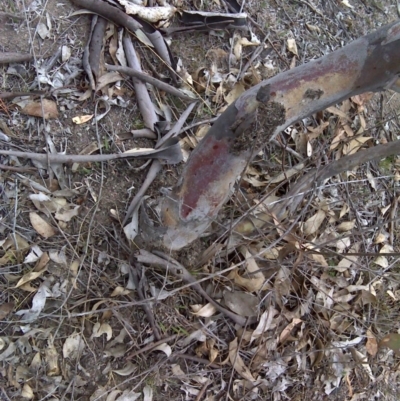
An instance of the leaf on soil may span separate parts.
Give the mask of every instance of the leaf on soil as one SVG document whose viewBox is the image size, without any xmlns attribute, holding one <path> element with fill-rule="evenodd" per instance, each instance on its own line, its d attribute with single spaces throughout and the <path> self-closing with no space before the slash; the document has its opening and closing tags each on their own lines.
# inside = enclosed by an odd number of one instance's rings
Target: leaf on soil
<svg viewBox="0 0 400 401">
<path fill-rule="evenodd" d="M 118 73 L 120 72 L 108 72 L 103 75 L 98 79 L 96 87 L 96 92 L 100 91 L 102 89 L 106 86 L 112 83 L 117 82 L 123 80 L 123 77 Z"/>
<path fill-rule="evenodd" d="M 23 386 L 21 393 L 21 397 L 25 399 L 32 399 L 34 398 L 34 394 L 32 388 L 28 385 L 30 384 L 25 383 Z"/>
<path fill-rule="evenodd" d="M 163 343 L 152 349 L 152 351 L 160 351 L 164 352 L 167 356 L 168 357 L 172 354 L 172 350 L 170 346 L 166 343 Z"/>
<path fill-rule="evenodd" d="M 355 224 L 356 221 L 354 220 L 351 221 L 343 222 L 338 225 L 337 228 L 338 232 L 345 232 L 350 231 L 354 228 Z"/>
<path fill-rule="evenodd" d="M 324 211 L 320 209 L 316 213 L 305 222 L 303 227 L 303 231 L 305 235 L 310 235 L 316 233 L 325 219 L 326 215 Z"/>
<path fill-rule="evenodd" d="M 355 8 L 350 4 L 348 0 L 342 0 L 342 4 L 349 8 L 353 8 L 351 9 Z"/>
<path fill-rule="evenodd" d="M 294 318 L 291 323 L 286 326 L 282 332 L 279 337 L 279 343 L 283 343 L 287 340 L 288 340 L 291 334 L 291 331 L 299 324 L 303 322 L 302 320 L 298 318 Z"/>
<path fill-rule="evenodd" d="M 54 217 L 59 221 L 66 222 L 64 223 L 69 222 L 72 218 L 78 216 L 79 212 L 80 206 L 68 205 L 68 208 L 63 209 L 65 208 L 60 209 L 60 211 L 56 213 Z"/>
<path fill-rule="evenodd" d="M 288 38 L 287 41 L 287 46 L 288 50 L 296 56 L 298 57 L 298 52 L 296 42 L 294 38 Z"/>
<path fill-rule="evenodd" d="M 271 306 L 264 312 L 263 312 L 261 316 L 258 324 L 256 328 L 252 333 L 250 342 L 252 342 L 256 339 L 263 335 L 267 331 L 276 327 L 276 322 L 274 318 L 277 313 L 278 315 L 278 311 L 272 306 Z"/>
<path fill-rule="evenodd" d="M 370 327 L 367 331 L 367 336 L 366 349 L 368 353 L 369 354 L 374 357 L 377 354 L 378 350 L 378 343 L 375 336 L 371 330 Z"/>
<path fill-rule="evenodd" d="M 71 335 L 65 340 L 65 341 L 63 345 L 63 357 L 66 358 L 75 359 L 81 354 L 85 347 L 85 343 L 82 337 L 79 333 L 75 333 Z"/>
<path fill-rule="evenodd" d="M 111 340 L 112 336 L 112 330 L 111 326 L 107 323 L 103 323 L 97 322 L 93 327 L 93 329 L 91 339 L 99 337 L 104 334 L 106 334 L 106 340 L 109 341 Z"/>
<path fill-rule="evenodd" d="M 85 115 L 73 117 L 72 120 L 74 123 L 78 125 L 83 124 L 89 121 L 93 118 L 94 114 L 90 114 L 92 115 Z"/>
<path fill-rule="evenodd" d="M 228 308 L 237 314 L 241 316 L 248 317 L 257 315 L 257 308 L 259 301 L 257 297 L 251 294 L 245 292 L 237 291 L 225 291 L 223 297 L 225 303 Z"/>
<path fill-rule="evenodd" d="M 29 215 L 32 226 L 38 234 L 39 234 L 46 239 L 51 237 L 57 233 L 57 232 L 54 228 L 35 212 L 30 212 Z"/>
<path fill-rule="evenodd" d="M 132 362 L 128 361 L 126 365 L 121 369 L 115 370 L 113 370 L 113 372 L 121 376 L 128 376 L 130 375 L 137 370 L 137 366 L 133 365 Z"/>
<path fill-rule="evenodd" d="M 36 117 L 41 117 L 47 119 L 54 119 L 58 118 L 58 112 L 57 105 L 53 100 L 43 99 L 42 102 L 30 101 L 21 109 L 21 112 L 28 115 Z M 43 104 L 43 110 L 41 109 Z"/>
<path fill-rule="evenodd" d="M 10 342 L 4 352 L 0 354 L 0 362 L 1 362 L 7 359 L 12 355 L 13 355 L 17 348 L 16 343 L 12 342 Z M 2 349 L 4 348 L 5 342 L 3 338 L 2 338 L 0 342 L 0 345 L 4 347 Z"/>
<path fill-rule="evenodd" d="M 124 295 L 130 294 L 128 293 L 132 292 L 128 289 L 123 288 L 125 287 L 117 286 L 112 292 L 110 295 L 110 297 L 114 297 Z"/>
<path fill-rule="evenodd" d="M 62 55 L 61 53 L 62 58 L 62 62 L 64 63 L 68 61 L 70 59 L 71 55 L 71 48 L 69 46 L 63 45 L 62 48 Z"/>
<path fill-rule="evenodd" d="M 31 248 L 31 250 L 27 256 L 25 257 L 24 262 L 25 264 L 36 262 L 43 254 L 43 253 L 39 247 L 38 245 L 33 245 Z"/>
<path fill-rule="evenodd" d="M 214 361 L 218 355 L 218 350 L 214 348 L 215 344 L 215 339 L 212 338 L 202 342 L 195 350 L 196 355 L 199 357 L 207 356 L 208 357 L 210 362 L 214 362 Z"/>
<path fill-rule="evenodd" d="M 152 401 L 153 397 L 153 389 L 148 385 L 146 385 L 143 389 L 143 401 Z"/>
<path fill-rule="evenodd" d="M 41 276 L 47 269 L 46 266 L 43 270 L 39 271 L 32 271 L 28 273 L 25 274 L 18 282 L 15 287 L 16 288 L 18 288 L 29 282 L 34 280 Z"/>
<path fill-rule="evenodd" d="M 245 92 L 245 88 L 242 83 L 238 82 L 239 83 L 236 83 L 230 92 L 226 95 L 224 95 L 224 98 L 228 105 L 229 105 L 235 101 L 241 94 Z"/>
<path fill-rule="evenodd" d="M 205 304 L 207 305 L 198 305 L 200 304 L 192 305 L 190 306 L 193 311 L 193 315 L 203 317 L 208 317 L 212 316 L 216 313 L 217 309 L 216 310 L 215 306 L 210 303 Z"/>
<path fill-rule="evenodd" d="M 242 358 L 239 353 L 238 346 L 238 339 L 236 338 L 231 342 L 229 344 L 229 359 L 233 367 L 241 377 L 251 382 L 254 382 L 255 380 L 247 366 L 245 364 Z"/>
<path fill-rule="evenodd" d="M 57 351 L 54 345 L 49 345 L 45 350 L 45 359 L 47 367 L 47 371 L 46 372 L 48 376 L 57 376 L 60 374 L 60 370 L 58 362 L 59 356 Z"/>
<path fill-rule="evenodd" d="M 32 305 L 31 309 L 27 310 L 19 310 L 15 315 L 22 315 L 22 320 L 29 322 L 35 321 L 39 316 L 45 305 L 47 297 L 51 296 L 52 294 L 51 290 L 48 288 L 48 284 L 45 280 L 40 286 L 32 300 Z"/>
<path fill-rule="evenodd" d="M 42 22 L 40 22 L 37 26 L 37 32 L 38 34 L 43 40 L 50 36 L 50 32 L 46 25 Z"/>
<path fill-rule="evenodd" d="M 350 155 L 354 154 L 364 146 L 366 142 L 367 142 L 373 138 L 371 137 L 367 137 L 359 136 L 353 139 L 343 147 L 343 154 L 346 155 Z"/>
</svg>

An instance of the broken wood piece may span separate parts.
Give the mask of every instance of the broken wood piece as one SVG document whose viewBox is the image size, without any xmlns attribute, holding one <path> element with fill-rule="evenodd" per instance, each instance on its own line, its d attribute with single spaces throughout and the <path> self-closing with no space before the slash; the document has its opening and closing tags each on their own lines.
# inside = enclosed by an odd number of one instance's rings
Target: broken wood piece
<svg viewBox="0 0 400 401">
<path fill-rule="evenodd" d="M 16 151 L 0 150 L 0 155 L 9 155 L 34 160 L 44 163 L 72 163 L 101 162 L 130 158 L 149 159 L 159 159 L 169 164 L 174 164 L 179 163 L 182 159 L 181 150 L 178 141 L 172 139 L 166 147 L 158 150 L 153 149 L 147 150 L 133 150 L 118 154 L 79 155 L 53 154 L 46 154 Z"/>
<path fill-rule="evenodd" d="M 245 92 L 225 110 L 191 154 L 178 183 L 161 202 L 163 227 L 160 227 L 164 248 L 171 250 L 177 250 L 191 243 L 206 231 L 232 192 L 237 178 L 250 161 L 253 153 L 244 151 L 253 142 L 249 136 L 253 134 L 252 124 L 263 133 L 261 139 L 257 139 L 256 147 L 260 150 L 267 142 L 275 139 L 277 135 L 290 125 L 314 113 L 359 93 L 380 91 L 392 85 L 398 78 L 400 62 L 400 38 L 393 33 L 400 25 L 400 20 L 354 41 L 330 54 L 279 74 L 259 84 Z M 258 101 L 261 89 L 269 85 L 269 94 L 267 103 Z"/>
<path fill-rule="evenodd" d="M 128 67 L 116 66 L 106 64 L 106 68 L 111 71 L 116 71 L 133 77 L 138 78 L 172 95 L 174 95 L 184 100 L 189 101 L 193 101 L 194 99 L 184 94 L 180 91 L 172 86 L 159 80 L 148 75 L 144 73 L 140 72 Z"/>
<path fill-rule="evenodd" d="M 6 52 L 0 52 L 0 64 L 19 63 L 29 61 L 33 59 L 33 55 L 29 54 L 20 53 Z"/>
<path fill-rule="evenodd" d="M 131 77 L 134 85 L 136 97 L 140 112 L 142 116 L 144 124 L 149 130 L 154 130 L 155 125 L 159 119 L 156 113 L 145 83 L 137 77 Z M 123 44 L 127 61 L 131 69 L 141 74 L 143 74 L 141 69 L 140 62 L 131 39 L 129 35 L 124 35 Z"/>
<path fill-rule="evenodd" d="M 129 30 L 133 32 L 138 29 L 142 28 L 142 25 L 133 18 L 129 16 L 124 12 L 116 7 L 109 5 L 106 1 L 92 0 L 71 0 L 72 3 L 78 6 L 89 10 L 112 22 L 116 23 L 117 25 L 122 26 Z"/>
<path fill-rule="evenodd" d="M 100 63 L 101 55 L 103 47 L 103 40 L 107 24 L 107 20 L 101 17 L 98 17 L 92 32 L 88 49 L 89 55 L 89 64 L 92 72 L 97 82 L 100 77 Z"/>
<path fill-rule="evenodd" d="M 122 225 L 125 226 L 131 216 L 139 203 L 141 202 L 147 190 L 151 184 L 155 179 L 157 175 L 161 170 L 162 166 L 160 162 L 155 159 L 152 163 L 144 181 L 141 187 L 132 200 L 129 206 L 123 221 Z"/>
</svg>

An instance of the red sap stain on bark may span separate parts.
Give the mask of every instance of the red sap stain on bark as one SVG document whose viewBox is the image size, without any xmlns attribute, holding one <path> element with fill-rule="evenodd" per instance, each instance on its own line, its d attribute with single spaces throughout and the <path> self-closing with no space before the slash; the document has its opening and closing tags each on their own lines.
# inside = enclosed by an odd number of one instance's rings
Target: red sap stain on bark
<svg viewBox="0 0 400 401">
<path fill-rule="evenodd" d="M 229 144 L 227 139 L 217 140 L 213 137 L 203 138 L 204 143 L 193 152 L 183 175 L 191 178 L 190 182 L 183 182 L 180 192 L 182 196 L 181 215 L 182 218 L 187 218 L 194 208 L 195 209 L 201 196 L 205 197 L 209 203 L 211 209 L 219 204 L 226 196 L 224 191 L 218 192 L 209 191 L 216 186 L 228 171 L 233 157 L 229 152 Z"/>
</svg>

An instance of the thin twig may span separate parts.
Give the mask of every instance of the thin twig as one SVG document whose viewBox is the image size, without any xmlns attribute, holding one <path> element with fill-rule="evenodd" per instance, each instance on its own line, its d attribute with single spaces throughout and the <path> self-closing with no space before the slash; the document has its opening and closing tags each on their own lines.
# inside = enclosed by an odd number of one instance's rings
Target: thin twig
<svg viewBox="0 0 400 401">
<path fill-rule="evenodd" d="M 140 189 L 132 200 L 130 204 L 122 224 L 125 225 L 133 213 L 136 207 L 153 181 L 154 181 L 160 171 L 162 167 L 161 163 L 157 160 L 153 160 L 152 164 L 142 185 Z"/>
<path fill-rule="evenodd" d="M 109 154 L 87 155 L 77 155 L 55 154 L 34 153 L 30 152 L 0 150 L 0 155 L 7 155 L 30 159 L 45 163 L 49 162 L 50 163 L 73 163 L 100 162 L 130 158 L 148 159 L 149 158 L 171 160 L 175 158 L 171 155 L 172 146 L 170 147 L 157 150 L 145 151 L 138 151 L 134 153 Z"/>
<path fill-rule="evenodd" d="M 203 397 L 208 387 L 212 382 L 210 379 L 207 379 L 205 383 L 203 385 L 200 391 L 197 396 L 196 395 L 195 401 L 200 401 Z"/>
<path fill-rule="evenodd" d="M 176 96 L 184 100 L 193 102 L 195 99 L 186 95 L 182 92 L 170 85 L 159 80 L 144 73 L 140 72 L 128 67 L 116 66 L 105 64 L 107 70 L 112 71 L 116 71 L 139 79 L 150 84 L 151 84 L 159 89 Z"/>
<path fill-rule="evenodd" d="M 126 360 L 130 360 L 139 355 L 143 353 L 151 350 L 161 344 L 169 342 L 176 339 L 178 336 L 178 334 L 175 334 L 165 338 L 161 338 L 157 341 L 147 345 L 144 347 L 130 354 L 126 357 Z"/>
</svg>

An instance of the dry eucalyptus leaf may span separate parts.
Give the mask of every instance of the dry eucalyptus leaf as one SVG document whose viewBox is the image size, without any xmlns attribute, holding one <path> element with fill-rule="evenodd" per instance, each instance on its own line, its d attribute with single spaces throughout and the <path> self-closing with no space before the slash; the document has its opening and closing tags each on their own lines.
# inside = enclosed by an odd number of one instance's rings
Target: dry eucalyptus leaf
<svg viewBox="0 0 400 401">
<path fill-rule="evenodd" d="M 74 123 L 78 125 L 83 124 L 89 121 L 93 118 L 94 114 L 90 114 L 92 115 L 85 115 L 73 117 L 72 120 Z"/>
<path fill-rule="evenodd" d="M 113 291 L 110 296 L 113 297 L 124 295 L 126 295 L 130 293 L 131 291 L 120 286 L 117 286 Z"/>
<path fill-rule="evenodd" d="M 369 354 L 374 357 L 377 354 L 378 350 L 378 343 L 375 337 L 370 328 L 367 331 L 367 336 L 366 349 L 368 353 Z"/>
<path fill-rule="evenodd" d="M 148 385 L 146 385 L 143 389 L 143 401 L 152 401 L 153 397 L 153 388 Z"/>
<path fill-rule="evenodd" d="M 24 275 L 18 282 L 15 287 L 16 288 L 18 288 L 29 282 L 34 280 L 41 276 L 46 270 L 46 268 L 41 271 L 35 272 L 36 271 L 32 271 Z"/>
<path fill-rule="evenodd" d="M 288 50 L 296 56 L 298 56 L 298 52 L 296 42 L 294 38 L 290 38 L 287 40 L 287 44 Z"/>
<path fill-rule="evenodd" d="M 74 217 L 78 216 L 79 212 L 80 206 L 78 206 L 68 205 L 72 208 L 66 210 L 62 209 L 58 212 L 56 213 L 54 217 L 59 221 L 68 222 Z"/>
<path fill-rule="evenodd" d="M 56 349 L 53 345 L 49 345 L 45 350 L 45 358 L 47 367 L 47 371 L 46 372 L 48 376 L 58 376 L 60 373 L 60 369 L 58 363 L 59 356 Z"/>
<path fill-rule="evenodd" d="M 349 231 L 353 229 L 355 225 L 355 220 L 351 220 L 353 221 L 342 222 L 342 223 L 338 225 L 337 230 L 340 232 L 345 232 Z"/>
<path fill-rule="evenodd" d="M 258 324 L 256 328 L 253 332 L 251 336 L 251 342 L 256 339 L 263 335 L 267 331 L 276 327 L 276 322 L 274 322 L 274 318 L 277 313 L 278 315 L 278 311 L 272 306 L 270 306 L 261 316 Z"/>
<path fill-rule="evenodd" d="M 304 224 L 303 231 L 305 235 L 310 235 L 316 233 L 323 222 L 326 216 L 325 212 L 322 210 L 318 210 L 316 214 L 309 218 Z"/>
<path fill-rule="evenodd" d="M 65 341 L 63 345 L 63 357 L 65 358 L 69 358 L 74 359 L 78 357 L 80 353 L 84 350 L 85 346 L 85 343 L 82 337 L 79 333 L 75 333 L 71 335 L 70 335 Z"/>
<path fill-rule="evenodd" d="M 282 332 L 279 337 L 279 342 L 282 343 L 286 341 L 294 327 L 303 322 L 302 321 L 302 320 L 298 318 L 294 318 L 291 323 L 290 323 L 286 326 Z"/>
<path fill-rule="evenodd" d="M 50 36 L 50 32 L 46 25 L 42 22 L 40 22 L 37 26 L 37 32 L 38 34 L 43 40 Z"/>
<path fill-rule="evenodd" d="M 38 234 L 45 238 L 49 238 L 57 233 L 57 232 L 54 228 L 35 212 L 30 212 L 29 216 L 32 226 Z"/>
<path fill-rule="evenodd" d="M 163 343 L 152 349 L 152 351 L 160 351 L 164 352 L 167 356 L 168 357 L 172 354 L 172 350 L 170 346 L 166 343 Z"/>
<path fill-rule="evenodd" d="M 191 305 L 192 310 L 194 311 L 193 314 L 197 316 L 205 317 L 209 317 L 214 315 L 215 314 L 217 310 L 215 307 L 215 306 L 210 303 L 209 303 L 205 305 Z"/>
<path fill-rule="evenodd" d="M 21 397 L 25 399 L 32 399 L 34 398 L 34 394 L 32 388 L 28 385 L 30 384 L 25 383 L 23 386 L 21 393 Z"/>
<path fill-rule="evenodd" d="M 42 102 L 32 101 L 28 102 L 21 110 L 22 113 L 36 117 L 41 117 L 47 119 L 54 119 L 58 118 L 58 111 L 56 103 L 53 100 L 43 99 Z M 43 110 L 42 108 L 43 105 Z"/>
<path fill-rule="evenodd" d="M 226 95 L 224 95 L 224 98 L 228 105 L 229 105 L 235 101 L 241 94 L 245 92 L 245 89 L 242 83 L 236 83 L 230 92 Z"/>
<path fill-rule="evenodd" d="M 233 367 L 241 377 L 251 382 L 254 382 L 255 380 L 251 373 L 249 369 L 244 363 L 244 362 L 239 353 L 238 346 L 238 339 L 236 338 L 231 342 L 229 344 L 229 359 Z"/>
<path fill-rule="evenodd" d="M 226 291 L 223 296 L 226 306 L 231 310 L 237 314 L 244 317 L 255 316 L 257 315 L 257 308 L 259 301 L 257 297 L 248 293 L 237 291 Z"/>
<path fill-rule="evenodd" d="M 97 322 L 93 327 L 92 335 L 91 338 L 95 338 L 99 337 L 104 334 L 106 334 L 106 337 L 107 341 L 110 341 L 112 337 L 112 330 L 111 326 L 107 323 L 101 323 Z"/>
<path fill-rule="evenodd" d="M 113 372 L 121 376 L 128 376 L 130 375 L 137 370 L 137 368 L 136 366 L 131 363 L 133 362 L 128 361 L 126 365 L 121 369 L 115 370 L 113 370 Z"/>
</svg>

